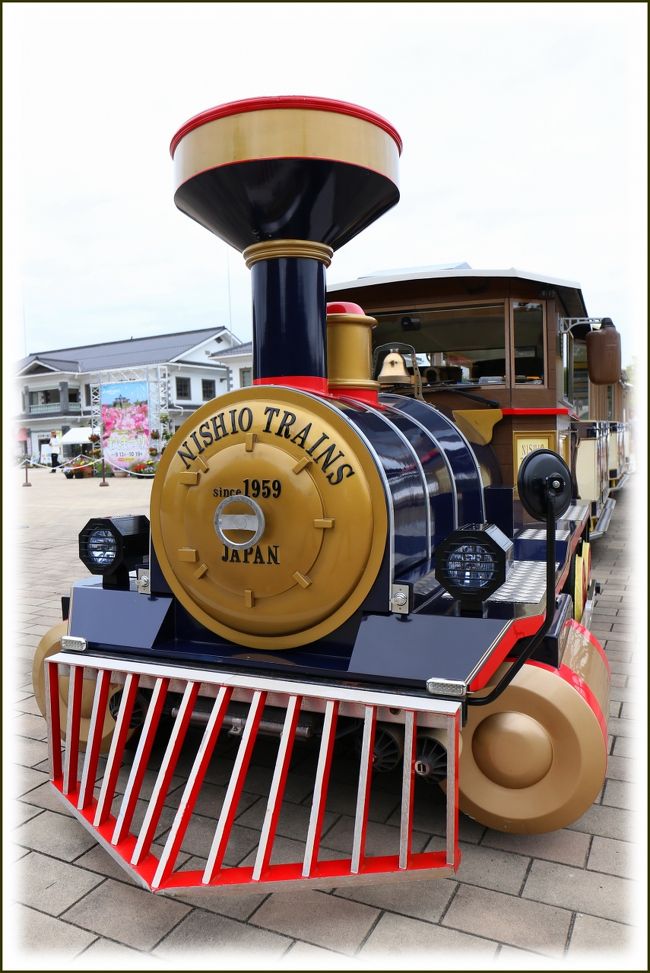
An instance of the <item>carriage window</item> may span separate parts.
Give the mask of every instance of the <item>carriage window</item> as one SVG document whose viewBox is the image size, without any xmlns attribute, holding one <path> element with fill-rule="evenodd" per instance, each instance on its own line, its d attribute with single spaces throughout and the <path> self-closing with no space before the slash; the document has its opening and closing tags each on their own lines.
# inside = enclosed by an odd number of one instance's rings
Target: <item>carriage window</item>
<svg viewBox="0 0 650 973">
<path fill-rule="evenodd" d="M 505 325 L 505 310 L 503 302 L 485 304 L 374 313 L 378 325 L 373 334 L 374 347 L 395 341 L 411 344 L 415 349 L 424 384 L 429 386 L 452 385 L 504 385 L 506 378 Z"/>
<path fill-rule="evenodd" d="M 521 302 L 513 302 L 514 364 L 514 381 L 518 384 L 536 384 L 540 385 L 544 383 L 544 314 L 542 304 L 534 302 Z"/>
</svg>

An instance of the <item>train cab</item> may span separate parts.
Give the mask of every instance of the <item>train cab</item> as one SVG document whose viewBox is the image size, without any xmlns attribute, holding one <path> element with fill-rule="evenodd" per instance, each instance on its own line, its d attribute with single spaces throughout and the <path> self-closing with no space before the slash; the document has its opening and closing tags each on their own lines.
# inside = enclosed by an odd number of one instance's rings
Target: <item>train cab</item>
<svg viewBox="0 0 650 973">
<path fill-rule="evenodd" d="M 530 451 L 544 447 L 559 452 L 572 471 L 576 497 L 590 504 L 590 526 L 592 539 L 605 533 L 615 504 L 609 494 L 624 482 L 628 466 L 629 437 L 625 433 L 624 383 L 620 371 L 620 337 L 608 318 L 600 336 L 601 319 L 589 318 L 581 288 L 577 283 L 517 270 L 473 270 L 467 263 L 450 268 L 391 272 L 329 287 L 330 300 L 354 300 L 378 321 L 373 334 L 375 373 L 385 391 L 391 387 L 403 394 L 419 394 L 458 425 L 479 455 L 485 485 L 515 488 L 520 464 Z M 618 358 L 603 366 L 597 338 L 618 341 Z M 527 516 L 516 502 L 515 526 L 527 523 Z"/>
</svg>

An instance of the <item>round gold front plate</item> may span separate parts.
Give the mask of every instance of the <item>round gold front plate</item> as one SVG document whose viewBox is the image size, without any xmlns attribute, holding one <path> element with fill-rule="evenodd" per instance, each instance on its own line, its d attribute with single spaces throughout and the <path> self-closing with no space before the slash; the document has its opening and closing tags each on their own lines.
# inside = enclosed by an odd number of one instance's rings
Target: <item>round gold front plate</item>
<svg viewBox="0 0 650 973">
<path fill-rule="evenodd" d="M 244 646 L 268 649 L 291 648 L 321 638 L 342 624 L 361 605 L 376 578 L 383 558 L 387 535 L 387 513 L 383 484 L 371 453 L 345 418 L 325 401 L 299 391 L 266 386 L 235 391 L 203 406 L 172 438 L 162 457 L 152 491 L 151 520 L 153 544 L 167 582 L 186 609 L 210 630 Z"/>
</svg>

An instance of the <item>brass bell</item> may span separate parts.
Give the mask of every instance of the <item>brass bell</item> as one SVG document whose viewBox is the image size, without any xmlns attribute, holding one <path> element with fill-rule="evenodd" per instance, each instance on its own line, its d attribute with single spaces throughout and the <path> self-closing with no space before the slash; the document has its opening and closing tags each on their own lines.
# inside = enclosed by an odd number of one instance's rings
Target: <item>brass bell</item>
<svg viewBox="0 0 650 973">
<path fill-rule="evenodd" d="M 408 373 L 405 361 L 404 356 L 396 350 L 391 350 L 385 357 L 383 361 L 381 370 L 378 376 L 378 382 L 383 385 L 405 384 L 409 385 L 413 385 L 413 377 Z"/>
</svg>

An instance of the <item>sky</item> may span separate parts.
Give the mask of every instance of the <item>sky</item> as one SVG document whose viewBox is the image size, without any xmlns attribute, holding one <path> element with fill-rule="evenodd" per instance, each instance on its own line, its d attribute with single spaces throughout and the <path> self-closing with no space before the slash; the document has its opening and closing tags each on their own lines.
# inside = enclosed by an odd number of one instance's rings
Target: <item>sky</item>
<svg viewBox="0 0 650 973">
<path fill-rule="evenodd" d="M 5 93 L 5 350 L 11 358 L 49 348 L 227 324 L 243 341 L 250 338 L 250 283 L 241 255 L 175 209 L 169 141 L 190 116 L 214 105 L 255 95 L 310 94 L 355 102 L 387 117 L 403 137 L 400 203 L 335 255 L 327 277 L 333 284 L 378 270 L 466 261 L 478 269 L 515 267 L 580 282 L 590 315 L 611 317 L 622 332 L 624 365 L 643 352 L 646 329 L 646 63 L 647 7 L 641 3 L 482 4 L 374 3 L 3 4 Z"/>
</svg>

